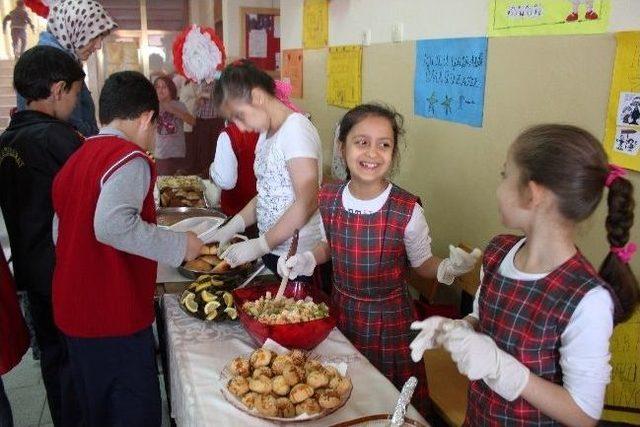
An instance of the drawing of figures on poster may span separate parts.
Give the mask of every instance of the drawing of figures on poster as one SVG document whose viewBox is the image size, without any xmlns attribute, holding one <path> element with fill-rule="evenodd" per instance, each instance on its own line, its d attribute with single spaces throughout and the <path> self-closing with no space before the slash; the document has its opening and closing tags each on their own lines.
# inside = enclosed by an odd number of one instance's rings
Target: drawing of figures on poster
<svg viewBox="0 0 640 427">
<path fill-rule="evenodd" d="M 611 380 L 606 390 L 605 401 L 605 409 L 602 419 L 610 421 L 624 422 L 636 425 L 640 424 L 640 311 L 639 308 L 630 319 L 616 327 L 610 341 L 610 346 L 612 371 Z"/>
<path fill-rule="evenodd" d="M 303 47 L 309 49 L 319 49 L 327 46 L 328 42 L 328 0 L 304 0 L 303 13 Z"/>
<path fill-rule="evenodd" d="M 610 161 L 626 168 L 640 171 L 640 36 L 640 32 L 625 32 L 616 34 L 617 44 L 617 49 L 612 80 L 604 143 Z"/>
<path fill-rule="evenodd" d="M 608 28 L 611 5 L 611 0 L 490 0 L 490 6 L 488 35 L 492 37 L 499 36 L 566 34 L 589 34 L 606 32 Z"/>
<path fill-rule="evenodd" d="M 327 103 L 338 107 L 347 108 L 352 108 L 361 103 L 361 80 L 362 46 L 342 46 L 329 48 L 329 53 L 327 65 Z"/>
<path fill-rule="evenodd" d="M 287 50 L 283 51 L 282 75 L 283 79 L 288 79 L 288 80 L 292 87 L 291 97 L 300 98 L 303 96 L 303 49 L 295 49 L 293 50 Z"/>
<path fill-rule="evenodd" d="M 484 95 L 487 51 L 487 38 L 461 38 L 456 39 L 422 40 L 416 42 L 416 60 L 414 84 L 414 113 L 426 117 L 462 123 L 481 128 L 483 121 Z"/>
</svg>

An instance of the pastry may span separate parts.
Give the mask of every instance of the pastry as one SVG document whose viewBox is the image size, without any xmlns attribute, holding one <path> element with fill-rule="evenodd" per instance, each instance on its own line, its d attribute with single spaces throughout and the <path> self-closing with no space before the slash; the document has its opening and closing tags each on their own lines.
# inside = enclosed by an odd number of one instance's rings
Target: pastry
<svg viewBox="0 0 640 427">
<path fill-rule="evenodd" d="M 252 353 L 250 357 L 250 361 L 253 368 L 263 367 L 264 366 L 268 366 L 272 360 L 273 354 L 269 349 L 259 348 Z"/>
<path fill-rule="evenodd" d="M 290 386 L 294 386 L 299 383 L 303 381 L 305 377 L 305 373 L 303 369 L 299 366 L 295 365 L 287 365 L 284 369 L 282 374 L 286 381 Z"/>
<path fill-rule="evenodd" d="M 321 365 L 320 368 L 311 371 L 307 373 L 306 379 L 306 383 L 313 387 L 314 389 L 326 386 L 329 382 L 329 378 L 322 367 Z"/>
<path fill-rule="evenodd" d="M 306 361 L 306 357 L 305 353 L 300 350 L 296 349 L 288 353 L 291 358 L 291 359 L 295 365 L 302 366 L 304 365 Z"/>
<path fill-rule="evenodd" d="M 288 353 L 283 355 L 277 355 L 273 360 L 271 366 L 272 369 L 275 374 L 282 374 L 286 366 L 293 363 L 291 356 Z"/>
<path fill-rule="evenodd" d="M 257 378 L 262 375 L 267 376 L 265 377 L 271 378 L 273 377 L 273 373 L 271 368 L 267 366 L 263 366 L 253 370 L 252 376 L 253 378 Z"/>
<path fill-rule="evenodd" d="M 299 383 L 292 387 L 291 392 L 290 390 L 289 396 L 290 400 L 294 403 L 300 403 L 309 398 L 313 396 L 314 392 L 313 388 L 307 384 Z"/>
<path fill-rule="evenodd" d="M 278 410 L 275 397 L 269 394 L 265 395 L 261 395 L 256 398 L 254 406 L 262 416 L 275 417 L 278 415 Z"/>
<path fill-rule="evenodd" d="M 280 396 L 287 396 L 290 391 L 290 386 L 282 375 L 278 375 L 272 379 L 272 389 L 274 393 Z"/>
<path fill-rule="evenodd" d="M 269 394 L 272 390 L 272 383 L 270 378 L 266 376 L 262 375 L 257 378 L 248 378 L 248 388 L 252 391 L 262 394 Z"/>
<path fill-rule="evenodd" d="M 234 376 L 228 383 L 228 388 L 231 393 L 239 397 L 249 391 L 249 385 L 246 378 L 242 376 Z"/>
<path fill-rule="evenodd" d="M 196 260 L 189 261 L 184 264 L 184 267 L 190 270 L 205 272 L 209 272 L 211 269 L 211 265 L 206 262 L 199 259 L 194 259 Z"/>
<path fill-rule="evenodd" d="M 250 372 L 250 364 L 248 360 L 240 357 L 233 359 L 230 365 L 230 369 L 232 373 L 236 376 L 241 376 L 245 377 L 249 376 Z"/>
<path fill-rule="evenodd" d="M 278 411 L 278 416 L 282 418 L 292 418 L 296 416 L 296 412 L 294 404 L 286 397 L 281 397 L 276 399 L 276 404 Z"/>
<path fill-rule="evenodd" d="M 242 403 L 247 407 L 250 409 L 253 409 L 255 405 L 255 401 L 260 395 L 257 393 L 250 391 L 249 391 L 241 397 Z"/>
<path fill-rule="evenodd" d="M 226 260 L 223 260 L 215 266 L 210 272 L 218 274 L 221 273 L 227 272 L 232 269 L 231 268 L 229 264 Z"/>
<path fill-rule="evenodd" d="M 335 376 L 337 377 L 332 378 L 329 383 L 329 387 L 337 392 L 341 396 L 346 395 L 350 390 L 352 386 L 350 379 L 345 377 L 339 376 Z"/>
<path fill-rule="evenodd" d="M 316 394 L 319 405 L 323 408 L 327 409 L 331 409 L 337 407 L 340 403 L 341 398 L 339 394 L 334 390 L 324 390 Z"/>
<path fill-rule="evenodd" d="M 309 398 L 304 401 L 296 405 L 296 414 L 299 415 L 303 414 L 312 415 L 320 413 L 322 409 L 316 399 L 312 398 Z"/>
</svg>

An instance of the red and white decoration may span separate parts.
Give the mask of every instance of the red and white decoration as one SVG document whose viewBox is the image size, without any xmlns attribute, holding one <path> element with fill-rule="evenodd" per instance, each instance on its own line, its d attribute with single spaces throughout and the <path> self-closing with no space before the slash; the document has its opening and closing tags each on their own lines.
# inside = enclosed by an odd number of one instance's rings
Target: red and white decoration
<svg viewBox="0 0 640 427">
<path fill-rule="evenodd" d="M 24 3 L 29 8 L 35 13 L 40 16 L 46 19 L 48 17 L 50 4 L 53 1 L 47 0 L 25 0 Z"/>
<path fill-rule="evenodd" d="M 224 46 L 222 42 L 212 28 L 202 27 L 193 24 L 191 27 L 184 30 L 180 33 L 174 42 L 173 47 L 173 52 L 174 64 L 176 71 L 189 79 L 198 83 L 204 81 L 209 82 L 213 81 L 216 76 L 224 67 L 226 58 Z"/>
</svg>

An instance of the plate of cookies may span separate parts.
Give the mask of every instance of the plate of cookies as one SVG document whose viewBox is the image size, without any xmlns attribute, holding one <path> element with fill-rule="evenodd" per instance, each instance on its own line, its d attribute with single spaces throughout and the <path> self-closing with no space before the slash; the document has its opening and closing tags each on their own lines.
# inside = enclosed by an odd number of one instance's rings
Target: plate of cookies
<svg viewBox="0 0 640 427">
<path fill-rule="evenodd" d="M 301 350 L 288 351 L 269 339 L 264 345 L 245 357 L 238 357 L 230 361 L 220 376 L 225 385 L 221 390 L 224 397 L 234 406 L 244 412 L 253 416 L 281 423 L 305 421 L 324 417 L 344 406 L 350 396 L 352 388 L 351 380 L 346 374 L 346 364 L 322 363 L 319 358 Z"/>
</svg>

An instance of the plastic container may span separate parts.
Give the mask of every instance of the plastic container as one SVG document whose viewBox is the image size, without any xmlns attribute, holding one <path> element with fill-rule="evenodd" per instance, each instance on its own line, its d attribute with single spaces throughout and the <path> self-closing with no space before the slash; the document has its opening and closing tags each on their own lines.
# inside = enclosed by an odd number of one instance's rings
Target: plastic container
<svg viewBox="0 0 640 427">
<path fill-rule="evenodd" d="M 309 296 L 317 303 L 325 302 L 330 307 L 330 316 L 322 319 L 285 325 L 271 325 L 260 322 L 242 309 L 243 303 L 257 300 L 268 292 L 275 296 L 279 286 L 279 282 L 271 282 L 235 290 L 233 294 L 240 321 L 245 329 L 258 345 L 262 346 L 268 337 L 289 349 L 312 350 L 325 339 L 336 325 L 335 317 L 331 314 L 333 309 L 328 296 L 312 284 L 290 281 L 285 289 L 284 296 L 298 300 Z"/>
</svg>

